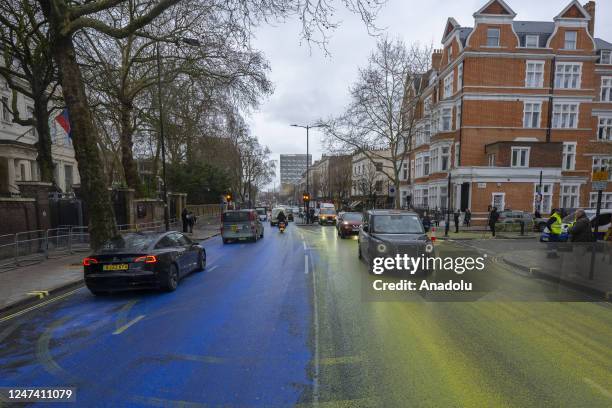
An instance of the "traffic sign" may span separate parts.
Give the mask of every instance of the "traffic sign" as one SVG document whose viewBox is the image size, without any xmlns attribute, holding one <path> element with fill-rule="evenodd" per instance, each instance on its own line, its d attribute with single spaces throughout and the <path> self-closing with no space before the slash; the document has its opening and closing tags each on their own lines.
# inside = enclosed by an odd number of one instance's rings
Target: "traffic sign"
<svg viewBox="0 0 612 408">
<path fill-rule="evenodd" d="M 593 182 L 607 182 L 609 178 L 609 172 L 606 170 L 602 171 L 597 171 L 593 172 L 592 179 Z"/>
<path fill-rule="evenodd" d="M 607 189 L 607 181 L 593 181 L 592 184 L 592 189 L 596 191 L 602 190 L 602 191 Z"/>
</svg>

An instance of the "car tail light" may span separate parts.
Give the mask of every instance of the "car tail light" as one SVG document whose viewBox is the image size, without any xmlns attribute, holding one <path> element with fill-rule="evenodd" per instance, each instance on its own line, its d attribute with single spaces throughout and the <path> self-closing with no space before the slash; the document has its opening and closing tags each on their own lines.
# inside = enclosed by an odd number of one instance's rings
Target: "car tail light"
<svg viewBox="0 0 612 408">
<path fill-rule="evenodd" d="M 86 258 L 84 258 L 82 262 L 83 266 L 90 266 L 98 263 L 98 260 L 94 258 L 88 257 Z"/>
<path fill-rule="evenodd" d="M 249 221 L 254 221 L 255 219 L 255 213 L 251 211 L 250 213 L 249 211 Z"/>
<path fill-rule="evenodd" d="M 157 257 L 153 255 L 148 255 L 144 256 L 138 257 L 134 259 L 134 262 L 139 263 L 137 262 L 152 263 L 156 263 L 157 261 Z"/>
</svg>

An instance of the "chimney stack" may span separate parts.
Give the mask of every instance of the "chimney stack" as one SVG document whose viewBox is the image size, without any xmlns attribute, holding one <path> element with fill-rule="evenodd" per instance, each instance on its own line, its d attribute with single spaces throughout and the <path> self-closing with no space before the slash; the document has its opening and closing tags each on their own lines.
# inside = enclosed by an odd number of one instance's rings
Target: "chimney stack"
<svg viewBox="0 0 612 408">
<path fill-rule="evenodd" d="M 594 39 L 595 18 L 596 5 L 595 1 L 590 1 L 584 5 L 584 9 L 588 12 L 591 17 L 591 19 L 589 22 L 588 28 L 589 32 Z"/>
<path fill-rule="evenodd" d="M 434 49 L 432 55 L 432 68 L 437 71 L 439 70 L 441 63 L 443 50 L 439 49 Z"/>
</svg>

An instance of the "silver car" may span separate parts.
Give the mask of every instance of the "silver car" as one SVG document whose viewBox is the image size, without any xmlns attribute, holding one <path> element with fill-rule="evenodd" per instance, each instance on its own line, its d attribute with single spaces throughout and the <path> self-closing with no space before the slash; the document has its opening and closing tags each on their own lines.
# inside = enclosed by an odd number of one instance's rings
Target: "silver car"
<svg viewBox="0 0 612 408">
<path fill-rule="evenodd" d="M 434 256 L 432 243 L 426 234 L 419 216 L 414 212 L 394 210 L 370 210 L 365 214 L 362 226 L 359 232 L 358 253 L 359 258 L 364 260 L 371 266 L 375 258 L 382 257 L 386 258 L 406 254 L 412 257 L 429 256 Z M 372 273 L 372 267 L 369 272 Z"/>
<path fill-rule="evenodd" d="M 256 211 L 252 209 L 248 209 L 244 210 L 232 210 L 224 212 L 222 216 L 221 236 L 224 244 L 238 240 L 250 240 L 255 242 L 260 238 L 264 238 L 264 228 Z"/>
</svg>

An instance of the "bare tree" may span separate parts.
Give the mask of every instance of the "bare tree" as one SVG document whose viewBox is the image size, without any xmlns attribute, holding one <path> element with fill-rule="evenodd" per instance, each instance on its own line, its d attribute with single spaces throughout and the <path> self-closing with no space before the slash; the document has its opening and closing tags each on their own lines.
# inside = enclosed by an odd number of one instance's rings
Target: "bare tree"
<svg viewBox="0 0 612 408">
<path fill-rule="evenodd" d="M 430 68 L 430 48 L 413 45 L 408 49 L 402 41 L 385 38 L 378 42 L 375 50 L 370 56 L 368 65 L 364 68 L 359 69 L 358 79 L 350 88 L 351 102 L 343 114 L 328 121 L 329 126 L 325 128 L 327 141 L 331 149 L 337 151 L 356 151 L 363 154 L 373 164 L 377 162 L 391 163 L 382 167 L 381 172 L 398 187 L 400 182 L 400 176 L 406 153 L 417 131 L 415 110 L 421 93 L 420 78 Z M 396 193 L 395 207 L 400 208 L 400 197 Z M 389 152 L 389 156 L 384 156 L 383 152 Z"/>
<path fill-rule="evenodd" d="M 30 126 L 36 129 L 37 139 L 36 145 L 37 151 L 37 160 L 41 181 L 48 182 L 54 182 L 54 171 L 51 149 L 51 138 L 49 126 L 49 119 L 55 108 L 49 103 L 57 97 L 57 73 L 52 58 L 49 46 L 49 37 L 46 25 L 39 22 L 42 18 L 40 9 L 37 4 L 26 0 L 17 0 L 11 1 L 1 0 L 0 5 L 0 48 L 2 52 L 3 65 L 0 65 L 0 76 L 3 76 L 12 92 L 12 99 L 10 104 L 3 102 L 4 108 L 9 110 L 13 117 L 12 122 L 24 126 Z M 23 117 L 18 109 L 18 94 L 30 98 L 33 102 L 33 111 L 31 117 Z"/>
</svg>

